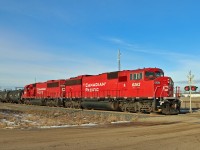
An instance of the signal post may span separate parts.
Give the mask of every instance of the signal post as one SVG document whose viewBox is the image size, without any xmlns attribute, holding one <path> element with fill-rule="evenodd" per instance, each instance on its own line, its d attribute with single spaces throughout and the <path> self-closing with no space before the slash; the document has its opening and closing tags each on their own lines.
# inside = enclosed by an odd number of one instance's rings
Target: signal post
<svg viewBox="0 0 200 150">
<path fill-rule="evenodd" d="M 190 113 L 192 113 L 192 109 L 191 104 L 192 106 L 191 102 L 192 104 L 191 99 L 191 97 L 192 91 L 196 91 L 198 87 L 192 85 L 193 81 L 194 75 L 191 74 L 191 71 L 190 71 L 188 76 L 188 80 L 189 86 L 185 86 L 184 90 L 185 88 L 185 91 L 189 91 L 190 103 L 190 111 L 189 109 Z"/>
</svg>

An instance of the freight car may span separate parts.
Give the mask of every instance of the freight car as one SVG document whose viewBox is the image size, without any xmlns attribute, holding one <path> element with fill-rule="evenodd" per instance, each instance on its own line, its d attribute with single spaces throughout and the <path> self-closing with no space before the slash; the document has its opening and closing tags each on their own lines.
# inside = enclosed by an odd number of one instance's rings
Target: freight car
<svg viewBox="0 0 200 150">
<path fill-rule="evenodd" d="M 163 70 L 158 68 L 145 68 L 141 69 L 133 70 L 128 70 L 112 72 L 104 73 L 97 75 L 83 75 L 67 79 L 55 80 L 51 80 L 46 82 L 30 84 L 25 86 L 23 95 L 21 99 L 24 103 L 31 104 L 36 104 L 54 106 L 61 106 L 73 108 L 97 109 L 112 110 L 116 110 L 132 112 L 161 112 L 164 114 L 178 114 L 180 110 L 180 100 L 176 97 L 174 97 L 174 85 L 173 81 L 170 77 L 164 76 Z"/>
<path fill-rule="evenodd" d="M 3 102 L 7 102 L 8 100 L 8 94 L 9 92 L 5 90 L 4 91 L 0 91 L 0 101 Z"/>
<path fill-rule="evenodd" d="M 20 90 L 9 90 L 5 91 L 7 90 L 1 91 L 0 92 L 0 101 L 3 102 L 17 103 L 21 103 L 21 99 L 23 91 L 24 90 L 18 89 Z"/>
</svg>

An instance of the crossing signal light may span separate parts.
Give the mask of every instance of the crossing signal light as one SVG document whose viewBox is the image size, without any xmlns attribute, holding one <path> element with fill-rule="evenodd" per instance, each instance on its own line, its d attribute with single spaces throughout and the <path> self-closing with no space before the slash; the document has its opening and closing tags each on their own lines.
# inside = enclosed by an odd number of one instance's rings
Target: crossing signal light
<svg viewBox="0 0 200 150">
<path fill-rule="evenodd" d="M 198 87 L 196 86 L 191 86 L 191 90 L 194 91 L 196 91 Z M 186 91 L 190 91 L 190 86 L 185 86 L 184 89 Z"/>
<path fill-rule="evenodd" d="M 185 91 L 189 91 L 190 89 L 190 87 L 189 86 L 185 86 L 184 89 Z"/>
<path fill-rule="evenodd" d="M 198 87 L 194 86 L 191 86 L 191 89 L 192 91 L 196 91 Z"/>
</svg>

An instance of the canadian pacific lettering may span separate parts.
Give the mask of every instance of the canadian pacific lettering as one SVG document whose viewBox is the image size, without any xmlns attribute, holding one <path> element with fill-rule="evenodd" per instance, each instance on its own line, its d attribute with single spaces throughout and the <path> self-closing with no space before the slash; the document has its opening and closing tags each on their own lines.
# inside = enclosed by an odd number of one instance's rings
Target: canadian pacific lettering
<svg viewBox="0 0 200 150">
<path fill-rule="evenodd" d="M 98 83 L 87 83 L 85 84 L 86 88 L 93 87 L 105 86 L 106 84 L 106 82 L 102 82 Z"/>
<path fill-rule="evenodd" d="M 101 82 L 99 83 L 86 83 L 85 85 L 86 89 L 85 87 L 85 92 L 99 92 L 99 87 L 102 87 L 106 85 L 106 82 Z"/>
</svg>

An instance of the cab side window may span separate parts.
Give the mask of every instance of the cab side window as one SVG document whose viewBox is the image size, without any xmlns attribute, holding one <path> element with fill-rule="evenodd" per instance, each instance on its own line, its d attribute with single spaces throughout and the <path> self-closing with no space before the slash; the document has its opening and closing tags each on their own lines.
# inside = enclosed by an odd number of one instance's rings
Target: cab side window
<svg viewBox="0 0 200 150">
<path fill-rule="evenodd" d="M 143 78 L 143 74 L 141 73 L 131 73 L 130 76 L 130 80 L 139 80 Z"/>
</svg>

